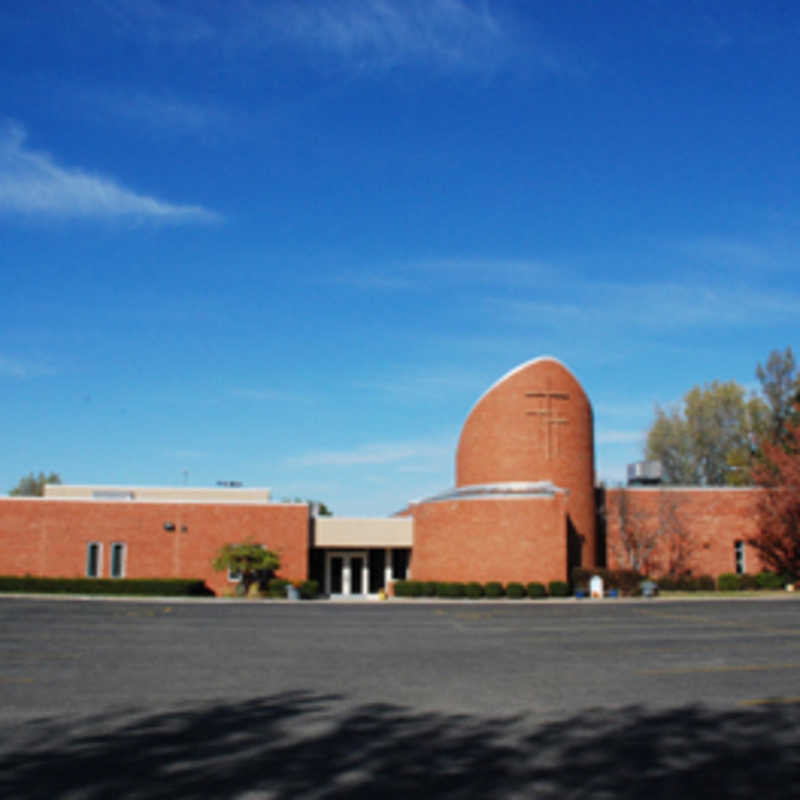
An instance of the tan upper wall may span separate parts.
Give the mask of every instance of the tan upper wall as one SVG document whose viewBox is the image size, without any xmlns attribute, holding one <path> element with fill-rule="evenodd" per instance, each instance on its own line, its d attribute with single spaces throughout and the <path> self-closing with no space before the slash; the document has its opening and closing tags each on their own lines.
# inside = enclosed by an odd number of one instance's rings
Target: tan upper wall
<svg viewBox="0 0 800 800">
<path fill-rule="evenodd" d="M 166 502 L 255 503 L 268 503 L 270 499 L 270 488 L 226 488 L 120 486 L 98 485 L 75 485 L 47 484 L 44 488 L 44 498 L 52 499 L 117 501 Z"/>
<path fill-rule="evenodd" d="M 368 547 L 372 548 L 393 547 L 413 547 L 413 517 L 397 518 L 366 518 L 316 517 L 314 525 L 314 547 Z"/>
</svg>

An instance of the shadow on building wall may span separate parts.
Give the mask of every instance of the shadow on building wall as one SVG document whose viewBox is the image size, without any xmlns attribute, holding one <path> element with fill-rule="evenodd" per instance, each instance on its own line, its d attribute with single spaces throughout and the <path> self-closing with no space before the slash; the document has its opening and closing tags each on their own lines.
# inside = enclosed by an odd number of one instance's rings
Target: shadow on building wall
<svg viewBox="0 0 800 800">
<path fill-rule="evenodd" d="M 94 718 L 52 718 L 13 727 L 5 722 L 0 747 L 0 796 L 12 798 L 228 798 L 235 797 L 304 798 L 425 796 L 574 798 L 595 797 L 638 798 L 791 797 L 800 777 L 800 704 L 722 712 L 697 706 L 652 712 L 640 707 L 590 711 L 561 721 L 538 724 L 532 717 L 488 717 L 421 712 L 394 705 L 348 706 L 342 697 L 296 692 L 229 704 L 211 704 L 150 715 L 134 709 Z"/>
<path fill-rule="evenodd" d="M 566 580 L 570 582 L 573 568 L 582 566 L 586 563 L 592 563 L 590 560 L 593 554 L 584 553 L 585 537 L 579 533 L 569 515 L 567 515 L 567 573 Z"/>
</svg>

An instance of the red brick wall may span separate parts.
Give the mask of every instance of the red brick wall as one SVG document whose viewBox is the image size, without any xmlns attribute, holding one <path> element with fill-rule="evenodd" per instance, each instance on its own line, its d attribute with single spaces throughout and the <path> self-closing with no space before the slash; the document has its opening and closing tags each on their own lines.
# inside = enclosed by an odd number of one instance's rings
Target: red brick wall
<svg viewBox="0 0 800 800">
<path fill-rule="evenodd" d="M 411 563 L 411 577 L 421 580 L 526 582 L 565 579 L 567 571 L 566 518 L 566 498 L 562 493 L 550 498 L 476 499 L 424 503 L 413 507 L 414 523 L 414 544 Z"/>
<path fill-rule="evenodd" d="M 610 567 L 628 567 L 623 555 L 620 537 L 619 497 L 622 492 L 626 494 L 628 516 L 634 524 L 641 524 L 653 531 L 665 517 L 665 512 L 671 506 L 688 540 L 690 552 L 687 564 L 693 575 L 708 574 L 715 576 L 735 570 L 734 541 L 739 540 L 746 541 L 756 533 L 755 506 L 759 489 L 654 488 L 612 489 L 606 491 L 607 539 L 607 562 Z M 665 532 L 649 560 L 649 573 L 659 577 L 667 571 L 669 560 L 670 534 L 669 525 L 661 524 Z M 745 544 L 745 568 L 748 573 L 758 573 L 763 567 L 755 548 Z"/>
<path fill-rule="evenodd" d="M 456 486 L 513 481 L 551 481 L 558 486 L 569 490 L 568 513 L 583 542 L 581 561 L 587 566 L 596 563 L 593 418 L 591 407 L 585 392 L 570 371 L 555 359 L 541 357 L 509 374 L 479 400 L 463 426 L 456 457 Z M 531 392 L 560 393 L 568 395 L 566 399 L 525 396 Z M 563 420 L 548 424 L 548 420 Z"/>
<path fill-rule="evenodd" d="M 254 540 L 280 553 L 281 575 L 293 579 L 307 578 L 308 548 L 308 507 L 304 504 L 243 505 L 196 503 L 153 503 L 16 499 L 0 499 L 0 574 L 77 577 L 85 576 L 88 542 L 102 542 L 102 577 L 109 577 L 111 544 L 119 541 L 126 544 L 126 577 L 174 577 L 203 578 L 217 594 L 231 589 L 226 574 L 213 571 L 211 562 L 222 544 Z M 174 532 L 164 531 L 164 522 L 173 522 L 177 528 Z"/>
</svg>

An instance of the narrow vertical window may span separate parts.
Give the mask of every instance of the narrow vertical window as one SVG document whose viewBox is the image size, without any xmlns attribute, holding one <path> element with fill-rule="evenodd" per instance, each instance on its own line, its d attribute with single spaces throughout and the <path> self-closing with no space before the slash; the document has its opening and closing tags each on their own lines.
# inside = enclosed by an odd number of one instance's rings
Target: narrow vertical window
<svg viewBox="0 0 800 800">
<path fill-rule="evenodd" d="M 111 549 L 111 553 L 110 576 L 113 578 L 120 578 L 124 577 L 125 569 L 125 544 L 121 543 L 113 543 Z"/>
<path fill-rule="evenodd" d="M 737 574 L 744 574 L 746 569 L 745 562 L 744 540 L 737 540 L 734 542 L 735 558 L 735 568 Z"/>
<path fill-rule="evenodd" d="M 96 542 L 91 542 L 88 544 L 87 557 L 87 562 L 86 573 L 87 577 L 100 577 L 101 553 L 101 544 Z"/>
</svg>

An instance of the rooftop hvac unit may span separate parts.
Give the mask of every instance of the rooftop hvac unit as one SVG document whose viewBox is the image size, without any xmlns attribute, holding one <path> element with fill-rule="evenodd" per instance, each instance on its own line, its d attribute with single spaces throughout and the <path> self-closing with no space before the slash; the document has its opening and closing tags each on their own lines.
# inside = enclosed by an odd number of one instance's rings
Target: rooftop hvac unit
<svg viewBox="0 0 800 800">
<path fill-rule="evenodd" d="M 662 466 L 660 461 L 641 461 L 627 465 L 627 478 L 628 484 L 656 484 L 661 482 L 662 476 Z"/>
</svg>

